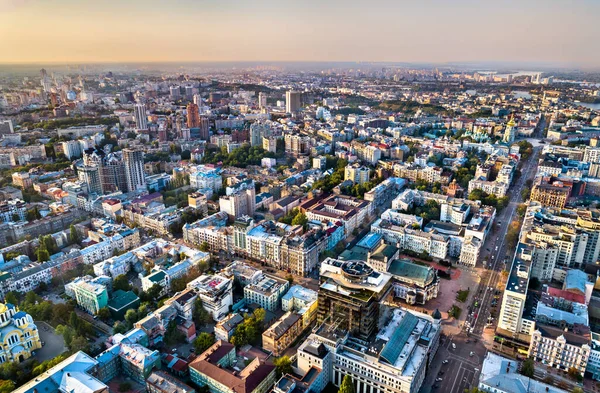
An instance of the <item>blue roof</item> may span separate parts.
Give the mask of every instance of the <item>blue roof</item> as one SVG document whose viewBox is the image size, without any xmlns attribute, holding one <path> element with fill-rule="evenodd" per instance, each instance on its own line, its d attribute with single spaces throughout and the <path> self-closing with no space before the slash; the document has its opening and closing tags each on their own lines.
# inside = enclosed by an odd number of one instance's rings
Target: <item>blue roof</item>
<svg viewBox="0 0 600 393">
<path fill-rule="evenodd" d="M 383 349 L 380 354 L 380 359 L 384 360 L 393 366 L 411 334 L 418 323 L 418 318 L 411 313 L 407 313 L 394 331 L 390 339 Z"/>
<path fill-rule="evenodd" d="M 19 319 L 24 317 L 28 314 L 22 311 L 20 311 L 15 314 L 14 314 L 13 318 L 15 319 Z"/>
<path fill-rule="evenodd" d="M 359 241 L 357 245 L 361 247 L 366 248 L 370 250 L 372 249 L 378 244 L 382 237 L 382 235 L 377 233 L 370 232 L 369 234 L 368 234 Z"/>
<path fill-rule="evenodd" d="M 564 289 L 568 290 L 572 289 L 576 289 L 580 291 L 584 294 L 586 293 L 585 286 L 587 282 L 587 274 L 580 270 L 572 269 L 567 272 L 565 280 Z"/>
</svg>

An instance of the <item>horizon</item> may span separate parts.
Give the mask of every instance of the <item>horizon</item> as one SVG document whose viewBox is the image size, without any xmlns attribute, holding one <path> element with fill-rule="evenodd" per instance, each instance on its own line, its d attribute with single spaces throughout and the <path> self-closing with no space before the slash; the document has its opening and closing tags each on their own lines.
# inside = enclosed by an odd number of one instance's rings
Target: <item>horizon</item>
<svg viewBox="0 0 600 393">
<path fill-rule="evenodd" d="M 600 68 L 600 53 L 594 49 L 600 33 L 600 26 L 593 18 L 600 13 L 600 3 L 589 0 L 578 0 L 575 5 L 556 1 L 527 0 L 520 2 L 510 0 L 501 6 L 490 2 L 482 4 L 467 0 L 459 0 L 450 4 L 440 0 L 429 0 L 417 4 L 407 1 L 376 0 L 368 4 L 355 1 L 332 0 L 324 4 L 311 0 L 298 4 L 283 4 L 270 0 L 255 4 L 234 0 L 194 2 L 190 0 L 176 0 L 167 5 L 157 0 L 141 1 L 133 0 L 124 4 L 111 0 L 100 3 L 65 0 L 49 3 L 38 0 L 0 0 L 0 35 L 12 38 L 0 42 L 0 65 L 50 64 L 223 63 L 247 62 L 270 63 L 286 62 L 391 63 L 428 64 L 483 63 L 537 64 L 550 66 Z M 565 23 L 565 15 L 578 23 Z"/>
</svg>

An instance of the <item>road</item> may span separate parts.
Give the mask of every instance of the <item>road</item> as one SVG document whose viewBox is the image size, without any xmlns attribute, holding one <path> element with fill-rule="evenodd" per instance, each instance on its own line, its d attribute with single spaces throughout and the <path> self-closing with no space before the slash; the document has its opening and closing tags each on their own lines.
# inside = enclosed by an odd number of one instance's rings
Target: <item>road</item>
<svg viewBox="0 0 600 393">
<path fill-rule="evenodd" d="M 531 179 L 535 176 L 537 169 L 537 157 L 541 148 L 538 147 L 523 165 L 521 171 L 521 175 L 509 192 L 510 201 L 508 206 L 496 216 L 496 232 L 490 234 L 489 239 L 485 247 L 490 250 L 488 255 L 491 254 L 488 270 L 480 283 L 479 290 L 472 306 L 473 314 L 467 319 L 466 328 L 470 327 L 469 332 L 475 335 L 481 335 L 487 323 L 491 328 L 495 325 L 494 321 L 489 321 L 491 304 L 494 300 L 498 282 L 505 267 L 505 258 L 508 258 L 508 265 L 512 260 L 514 250 L 508 248 L 506 241 L 508 229 L 518 206 L 522 201 L 521 193 L 527 181 Z M 501 298 L 496 299 L 498 306 L 501 304 Z M 479 307 L 474 307 L 476 303 Z"/>
<path fill-rule="evenodd" d="M 429 368 L 424 382 L 421 388 L 421 393 L 463 393 L 465 389 L 477 386 L 479 375 L 487 350 L 481 338 L 486 326 L 491 329 L 495 328 L 496 320 L 489 320 L 491 305 L 496 297 L 497 307 L 500 308 L 502 291 L 496 296 L 496 288 L 501 277 L 501 273 L 505 266 L 504 260 L 507 256 L 510 264 L 515 250 L 508 248 L 505 240 L 510 223 L 514 217 L 517 207 L 522 201 L 521 193 L 527 181 L 535 176 L 537 168 L 537 158 L 542 146 L 535 147 L 532 155 L 524 161 L 521 170 L 521 175 L 512 186 L 508 194 L 510 201 L 508 206 L 496 216 L 493 230 L 489 234 L 485 244 L 481 259 L 487 257 L 489 262 L 481 279 L 472 303 L 469 307 L 467 320 L 460 333 L 446 338 Z"/>
</svg>

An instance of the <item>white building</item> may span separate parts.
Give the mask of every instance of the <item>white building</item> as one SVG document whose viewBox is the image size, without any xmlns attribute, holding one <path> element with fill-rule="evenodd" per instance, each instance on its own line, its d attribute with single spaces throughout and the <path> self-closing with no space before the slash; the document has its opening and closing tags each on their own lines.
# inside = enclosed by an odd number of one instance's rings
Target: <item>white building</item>
<svg viewBox="0 0 600 393">
<path fill-rule="evenodd" d="M 219 321 L 228 315 L 230 307 L 233 305 L 232 280 L 220 275 L 203 275 L 188 283 L 186 288 L 194 290 L 202 301 L 202 305 L 207 312 L 212 316 L 215 321 Z"/>
<path fill-rule="evenodd" d="M 266 310 L 273 311 L 277 310 L 279 308 L 280 300 L 287 291 L 289 287 L 289 282 L 278 278 L 274 276 L 265 275 L 265 276 L 262 280 L 255 284 L 248 285 L 244 287 L 244 296 L 247 304 L 256 303 Z"/>
</svg>

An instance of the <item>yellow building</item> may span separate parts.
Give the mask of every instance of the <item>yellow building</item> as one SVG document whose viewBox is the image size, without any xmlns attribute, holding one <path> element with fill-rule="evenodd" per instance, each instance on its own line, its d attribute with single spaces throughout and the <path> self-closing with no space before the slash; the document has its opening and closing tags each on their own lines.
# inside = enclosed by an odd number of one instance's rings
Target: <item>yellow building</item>
<svg viewBox="0 0 600 393">
<path fill-rule="evenodd" d="M 19 363 L 32 356 L 32 352 L 42 347 L 41 346 L 38 329 L 30 315 L 22 311 L 18 311 L 17 307 L 9 303 L 5 304 L 0 303 L 0 339 L 2 343 L 0 350 L 0 363 L 11 362 L 15 362 Z"/>
</svg>

